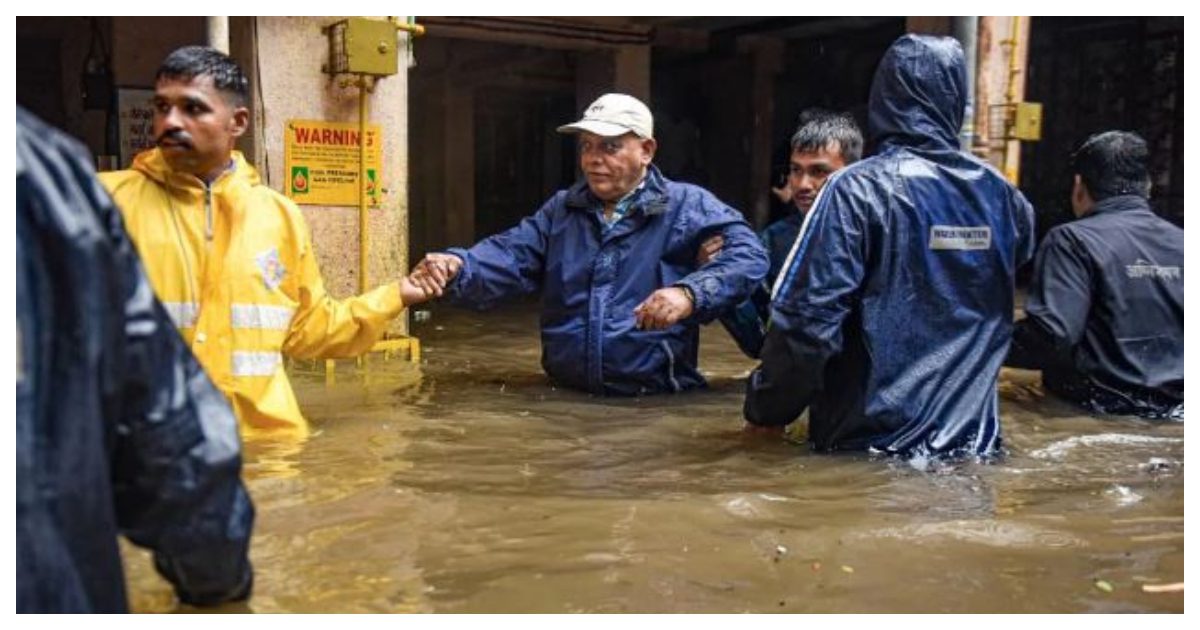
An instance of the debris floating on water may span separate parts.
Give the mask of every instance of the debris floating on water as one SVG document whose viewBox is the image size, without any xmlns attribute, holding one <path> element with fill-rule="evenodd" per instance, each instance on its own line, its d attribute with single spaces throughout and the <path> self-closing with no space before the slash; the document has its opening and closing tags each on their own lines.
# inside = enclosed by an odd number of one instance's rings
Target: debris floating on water
<svg viewBox="0 0 1200 630">
<path fill-rule="evenodd" d="M 1163 584 L 1143 584 L 1141 589 L 1145 592 L 1150 593 L 1165 593 L 1184 592 L 1184 582 L 1177 582 L 1179 583 Z"/>
<path fill-rule="evenodd" d="M 853 574 L 855 570 L 854 569 L 854 568 L 848 565 L 842 565 L 841 570 L 845 573 L 849 574 Z"/>
<path fill-rule="evenodd" d="M 1156 457 L 1151 457 L 1146 463 L 1141 466 L 1144 471 L 1152 474 L 1166 472 L 1172 469 L 1175 462 L 1164 458 Z"/>
<path fill-rule="evenodd" d="M 1121 506 L 1131 505 L 1140 502 L 1144 497 L 1126 486 L 1115 484 L 1105 491 L 1105 495 L 1114 500 L 1114 502 Z"/>
<path fill-rule="evenodd" d="M 1114 587 L 1108 581 L 1102 580 L 1095 580 L 1094 585 L 1097 589 L 1107 593 L 1111 593 L 1114 591 Z"/>
</svg>

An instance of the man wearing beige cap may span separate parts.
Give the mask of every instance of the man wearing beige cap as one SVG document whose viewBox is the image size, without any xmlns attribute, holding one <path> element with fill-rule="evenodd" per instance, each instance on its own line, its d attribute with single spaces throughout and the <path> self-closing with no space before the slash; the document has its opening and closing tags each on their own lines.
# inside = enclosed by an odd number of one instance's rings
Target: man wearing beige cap
<svg viewBox="0 0 1200 630">
<path fill-rule="evenodd" d="M 447 295 L 451 302 L 484 310 L 504 299 L 537 292 L 542 294 L 542 365 L 555 383 L 607 396 L 681 391 L 706 385 L 697 368 L 698 325 L 716 318 L 722 311 L 746 299 L 768 270 L 767 254 L 741 214 L 698 186 L 670 181 L 651 163 L 656 149 L 651 112 L 640 100 L 624 94 L 605 94 L 589 106 L 580 121 L 557 128 L 559 132 L 577 135 L 582 179 L 568 189 L 557 192 L 538 211 L 514 227 L 469 247 L 429 254 L 414 267 L 410 280 L 431 295 Z M 695 263 L 700 242 L 718 233 L 725 239 L 722 254 L 701 267 Z"/>
</svg>

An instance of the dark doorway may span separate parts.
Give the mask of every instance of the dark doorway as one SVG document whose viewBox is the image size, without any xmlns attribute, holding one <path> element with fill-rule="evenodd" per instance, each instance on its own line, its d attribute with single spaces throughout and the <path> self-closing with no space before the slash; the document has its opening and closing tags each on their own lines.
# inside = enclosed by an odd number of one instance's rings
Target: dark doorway
<svg viewBox="0 0 1200 630">
<path fill-rule="evenodd" d="M 476 92 L 475 125 L 475 171 L 476 179 L 475 238 L 481 238 L 516 225 L 521 219 L 537 210 L 556 190 L 569 186 L 575 176 L 574 149 L 571 137 L 556 133 L 555 128 L 574 119 L 574 94 L 540 92 L 498 86 L 482 88 Z"/>
<path fill-rule="evenodd" d="M 1039 233 L 1070 219 L 1067 157 L 1080 142 L 1093 133 L 1113 129 L 1133 130 L 1145 137 L 1152 151 L 1152 203 L 1157 213 L 1182 227 L 1183 223 L 1183 18 L 1124 17 L 1120 18 L 1034 18 L 1031 27 L 1030 63 L 1027 100 L 1044 103 L 1043 140 L 1024 144 L 1021 187 L 1038 210 Z"/>
<path fill-rule="evenodd" d="M 522 218 L 535 212 L 554 191 L 570 185 L 575 177 L 573 139 L 554 132 L 556 127 L 575 119 L 575 56 L 571 51 L 463 39 L 431 37 L 418 45 L 418 64 L 409 73 L 410 133 L 410 248 L 414 261 L 425 253 L 453 246 L 469 246 L 475 241 L 517 224 Z"/>
<path fill-rule="evenodd" d="M 56 39 L 18 36 L 17 49 L 20 53 L 17 68 L 16 97 L 17 104 L 25 108 L 53 126 L 61 129 L 66 127 L 67 120 L 62 91 L 63 80 L 62 76 L 61 43 Z"/>
</svg>

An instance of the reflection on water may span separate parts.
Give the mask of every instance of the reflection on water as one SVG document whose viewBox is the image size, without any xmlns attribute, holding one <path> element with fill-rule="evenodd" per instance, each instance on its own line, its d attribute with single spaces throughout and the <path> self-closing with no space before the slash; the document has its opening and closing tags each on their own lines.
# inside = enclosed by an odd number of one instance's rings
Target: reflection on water
<svg viewBox="0 0 1200 630">
<path fill-rule="evenodd" d="M 253 600 L 223 611 L 287 612 L 964 612 L 1183 611 L 1183 594 L 1144 594 L 1141 585 L 1183 581 L 1183 426 L 1123 418 L 1095 419 L 1043 394 L 1035 373 L 1005 370 L 1000 386 L 1007 457 L 995 465 L 963 463 L 920 470 L 907 463 L 865 455 L 817 455 L 801 444 L 741 435 L 742 378 L 752 366 L 716 325 L 705 330 L 700 362 L 713 387 L 695 394 L 607 400 L 549 387 L 540 369 L 536 309 L 522 306 L 483 316 L 444 308 L 414 329 L 425 345 L 421 368 L 400 362 L 373 365 L 366 384 L 346 365 L 337 386 L 327 389 L 318 375 L 297 375 L 297 392 L 314 429 L 307 442 L 247 444 L 245 474 L 259 514 L 252 551 L 257 576 Z M 133 608 L 143 612 L 175 609 L 168 586 L 154 575 L 146 553 L 125 546 Z M 1097 579 L 1113 585 L 1112 593 L 1096 588 Z"/>
</svg>

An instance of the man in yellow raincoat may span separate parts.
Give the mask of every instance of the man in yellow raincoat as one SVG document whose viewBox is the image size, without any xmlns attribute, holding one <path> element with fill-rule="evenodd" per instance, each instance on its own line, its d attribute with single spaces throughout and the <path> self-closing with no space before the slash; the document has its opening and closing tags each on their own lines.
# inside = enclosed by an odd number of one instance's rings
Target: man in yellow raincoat
<svg viewBox="0 0 1200 630">
<path fill-rule="evenodd" d="M 158 147 L 137 155 L 131 169 L 103 174 L 101 178 L 119 207 L 155 289 L 185 339 L 214 382 L 231 399 L 244 435 L 282 429 L 303 435 L 308 431 L 284 368 L 283 356 L 303 359 L 351 357 L 368 351 L 404 307 L 425 300 L 425 295 L 405 278 L 340 302 L 328 296 L 319 271 L 308 226 L 295 203 L 262 183 L 257 173 L 233 147 L 249 125 L 248 80 L 233 59 L 211 48 L 190 46 L 171 52 L 156 73 L 153 128 Z"/>
</svg>

